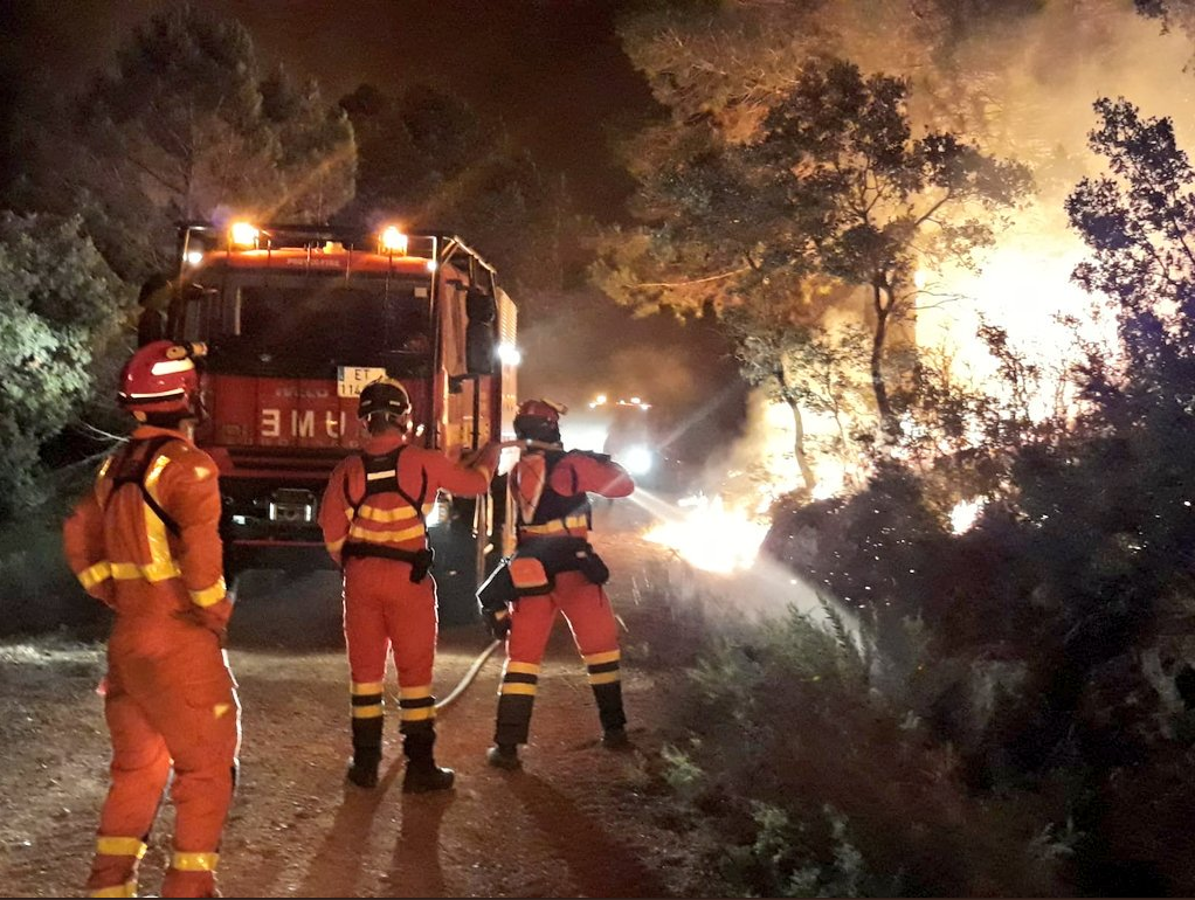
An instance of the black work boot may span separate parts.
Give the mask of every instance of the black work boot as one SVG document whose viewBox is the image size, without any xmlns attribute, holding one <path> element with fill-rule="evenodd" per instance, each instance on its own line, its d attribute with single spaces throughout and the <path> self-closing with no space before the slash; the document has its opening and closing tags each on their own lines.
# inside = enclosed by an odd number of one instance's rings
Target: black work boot
<svg viewBox="0 0 1195 900">
<path fill-rule="evenodd" d="M 453 770 L 439 767 L 435 763 L 433 751 L 436 737 L 434 727 L 407 733 L 404 738 L 404 753 L 407 757 L 407 765 L 402 788 L 404 793 L 422 793 L 452 789 L 456 777 Z"/>
<path fill-rule="evenodd" d="M 628 749 L 631 745 L 625 729 L 626 719 L 623 706 L 620 680 L 607 683 L 591 685 L 593 690 L 599 713 L 600 722 L 603 730 L 602 745 L 608 749 L 617 750 Z"/>
<path fill-rule="evenodd" d="M 379 778 L 379 769 L 381 758 L 381 748 L 359 748 L 355 750 L 346 774 L 347 780 L 358 787 L 367 788 L 373 788 L 377 786 Z"/>
<path fill-rule="evenodd" d="M 353 756 L 346 774 L 347 780 L 353 784 L 365 788 L 374 788 L 378 783 L 378 773 L 382 752 L 383 717 L 352 718 L 352 731 Z"/>
<path fill-rule="evenodd" d="M 604 747 L 611 750 L 623 750 L 631 748 L 631 743 L 624 726 L 615 726 L 604 729 L 601 742 Z"/>
<path fill-rule="evenodd" d="M 511 744 L 496 744 L 487 751 L 487 761 L 491 766 L 508 770 L 516 770 L 521 768 L 522 763 L 518 755 L 517 745 Z"/>
</svg>

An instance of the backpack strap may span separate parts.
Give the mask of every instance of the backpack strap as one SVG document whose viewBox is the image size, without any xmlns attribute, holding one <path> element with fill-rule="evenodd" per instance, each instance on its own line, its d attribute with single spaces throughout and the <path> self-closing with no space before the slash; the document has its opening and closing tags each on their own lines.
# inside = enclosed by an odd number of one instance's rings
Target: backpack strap
<svg viewBox="0 0 1195 900">
<path fill-rule="evenodd" d="M 427 469 L 421 468 L 421 486 L 418 498 L 413 498 L 402 488 L 398 475 L 399 460 L 402 454 L 410 445 L 403 444 L 391 452 L 380 457 L 362 453 L 357 454 L 365 470 L 366 487 L 361 499 L 354 501 L 348 494 L 347 478 L 344 482 L 345 500 L 353 511 L 353 520 L 357 518 L 360 508 L 369 496 L 382 493 L 396 493 L 414 508 L 417 516 L 426 529 L 426 518 L 423 511 L 423 504 L 426 498 L 428 485 Z"/>
<path fill-rule="evenodd" d="M 168 530 L 176 537 L 181 536 L 181 530 L 177 522 L 166 512 L 152 495 L 145 483 L 147 473 L 166 445 L 179 439 L 171 436 L 162 436 L 149 439 L 130 441 L 118 455 L 115 462 L 111 489 L 108 494 L 104 506 L 104 513 L 118 489 L 128 484 L 135 484 L 139 487 L 143 501 L 163 523 Z"/>
</svg>

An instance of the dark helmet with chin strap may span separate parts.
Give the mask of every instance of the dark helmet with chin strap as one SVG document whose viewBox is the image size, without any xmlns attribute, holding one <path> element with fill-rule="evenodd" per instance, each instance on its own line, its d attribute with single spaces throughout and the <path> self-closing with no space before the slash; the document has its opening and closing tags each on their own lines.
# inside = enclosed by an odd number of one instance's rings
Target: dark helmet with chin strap
<svg viewBox="0 0 1195 900">
<path fill-rule="evenodd" d="M 382 415 L 397 422 L 410 411 L 411 406 L 408 393 L 401 383 L 391 378 L 382 378 L 369 384 L 362 390 L 359 398 L 358 417 L 364 420 L 376 415 Z"/>
<path fill-rule="evenodd" d="M 545 443 L 560 444 L 561 440 L 559 425 L 560 416 L 568 411 L 566 406 L 544 399 L 532 399 L 523 402 L 519 407 L 513 423 L 517 437 L 524 440 L 533 440 Z"/>
</svg>

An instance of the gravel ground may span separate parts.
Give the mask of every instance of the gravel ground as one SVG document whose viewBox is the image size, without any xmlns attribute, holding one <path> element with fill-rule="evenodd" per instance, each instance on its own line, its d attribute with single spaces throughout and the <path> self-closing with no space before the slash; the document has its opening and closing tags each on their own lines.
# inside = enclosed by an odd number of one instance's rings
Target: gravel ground
<svg viewBox="0 0 1195 900">
<path fill-rule="evenodd" d="M 709 895 L 698 862 L 709 839 L 672 804 L 657 778 L 660 747 L 667 737 L 655 725 L 674 671 L 634 661 L 669 642 L 669 614 L 651 601 L 656 591 L 646 573 L 663 552 L 637 538 L 647 519 L 634 506 L 598 510 L 599 543 L 615 574 L 609 591 L 627 626 L 625 692 L 635 751 L 615 754 L 600 748 L 593 699 L 564 624 L 559 622 L 547 658 L 523 772 L 507 773 L 487 768 L 483 756 L 491 735 L 501 654 L 491 657 L 468 692 L 440 718 L 439 760 L 457 769 L 458 789 L 442 796 L 403 796 L 396 717 L 388 720 L 384 781 L 375 792 L 346 788 L 342 777 L 348 749 L 347 670 L 339 628 L 338 584 L 326 573 L 289 583 L 266 575 L 244 592 L 234 619 L 230 655 L 244 707 L 241 781 L 222 850 L 221 885 L 225 896 L 389 896 L 631 897 Z M 0 892 L 7 896 L 78 896 L 87 871 L 110 750 L 96 686 L 103 673 L 103 647 L 62 631 L 0 646 Z M 445 696 L 488 642 L 479 626 L 442 632 L 436 691 Z M 168 846 L 171 809 L 167 803 L 142 870 L 142 892 L 156 893 Z"/>
</svg>

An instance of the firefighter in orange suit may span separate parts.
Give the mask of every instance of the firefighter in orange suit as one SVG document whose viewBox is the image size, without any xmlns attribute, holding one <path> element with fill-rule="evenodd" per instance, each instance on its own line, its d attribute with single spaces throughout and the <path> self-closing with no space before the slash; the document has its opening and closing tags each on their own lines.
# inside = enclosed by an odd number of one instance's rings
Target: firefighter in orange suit
<svg viewBox="0 0 1195 900">
<path fill-rule="evenodd" d="M 506 637 L 507 658 L 500 687 L 494 746 L 487 753 L 492 766 L 519 768 L 518 745 L 526 742 L 543 655 L 558 609 L 568 621 L 585 664 L 598 709 L 604 745 L 613 749 L 628 746 L 621 690 L 617 622 L 602 586 L 610 574 L 587 540 L 592 521 L 588 492 L 611 498 L 626 497 L 634 490 L 633 481 L 623 468 L 604 455 L 562 449 L 558 420 L 563 408 L 546 400 L 529 400 L 521 405 L 515 420 L 516 436 L 531 443 L 512 472 L 511 484 L 517 503 L 517 549 L 509 564 L 497 570 L 479 592 L 479 604 L 495 638 Z"/>
<path fill-rule="evenodd" d="M 139 349 L 123 368 L 118 400 L 140 422 L 129 440 L 103 463 L 95 483 L 64 524 L 66 558 L 85 589 L 116 611 L 109 643 L 105 712 L 113 747 L 110 789 L 101 813 L 96 853 L 87 886 L 93 897 L 135 897 L 137 872 L 165 786 L 173 769 L 172 795 L 176 811 L 172 854 L 161 892 L 164 897 L 215 897 L 215 874 L 222 831 L 233 794 L 239 738 L 239 705 L 222 644 L 232 607 L 225 591 L 218 524 L 221 511 L 217 467 L 211 458 L 192 444 L 190 432 L 199 411 L 195 357 L 202 354 L 202 345 L 180 345 L 161 339 Z"/>
<path fill-rule="evenodd" d="M 407 761 L 403 791 L 411 793 L 450 789 L 454 782 L 454 771 L 436 766 L 433 750 L 436 737 L 432 685 L 437 632 L 436 585 L 429 573 L 431 561 L 425 517 L 441 488 L 464 497 L 485 494 L 497 464 L 500 446 L 488 443 L 469 466 L 455 464 L 441 452 L 408 444 L 410 401 L 401 383 L 387 378 L 367 385 L 360 394 L 358 414 L 368 435 L 362 452 L 345 458 L 333 472 L 321 504 L 320 521 L 329 553 L 344 570 L 344 625 L 351 675 L 351 726 L 353 755 L 346 778 L 360 787 L 371 788 L 377 785 L 382 748 L 385 674 L 388 650 L 393 649 L 399 684 L 399 719 Z"/>
</svg>

